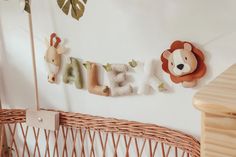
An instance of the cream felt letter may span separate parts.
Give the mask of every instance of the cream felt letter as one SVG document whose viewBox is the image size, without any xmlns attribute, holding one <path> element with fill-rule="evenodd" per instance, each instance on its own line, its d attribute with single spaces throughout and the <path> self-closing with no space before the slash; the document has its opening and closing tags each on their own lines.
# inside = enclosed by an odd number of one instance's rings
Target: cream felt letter
<svg viewBox="0 0 236 157">
<path fill-rule="evenodd" d="M 127 95 L 131 94 L 133 90 L 131 85 L 129 84 L 127 84 L 127 76 L 126 72 L 128 71 L 128 66 L 124 64 L 107 64 L 107 66 L 110 66 L 107 71 L 108 78 L 110 82 L 110 91 L 111 96 L 116 96 Z"/>
<path fill-rule="evenodd" d="M 155 60 L 153 59 L 149 60 L 147 60 L 143 65 L 144 74 L 141 82 L 140 83 L 138 90 L 138 94 L 149 94 L 150 90 L 150 88 L 151 88 L 157 91 L 161 91 L 166 90 L 164 86 L 164 83 L 161 81 L 160 80 L 155 74 L 155 63 L 154 65 Z"/>
</svg>

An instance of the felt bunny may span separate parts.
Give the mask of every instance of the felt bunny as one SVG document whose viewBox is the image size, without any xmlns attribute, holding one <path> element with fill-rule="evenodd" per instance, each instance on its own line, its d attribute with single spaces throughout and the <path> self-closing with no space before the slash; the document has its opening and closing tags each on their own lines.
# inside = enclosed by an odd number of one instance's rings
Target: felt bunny
<svg viewBox="0 0 236 157">
<path fill-rule="evenodd" d="M 55 34 L 57 33 L 52 33 L 50 37 L 50 43 L 46 44 L 48 45 L 48 48 L 44 57 L 45 61 L 46 61 L 49 72 L 48 77 L 48 81 L 51 83 L 55 83 L 56 81 L 56 77 L 59 71 L 61 64 L 61 54 L 63 54 L 65 52 L 63 47 L 59 46 L 61 39 Z M 56 40 L 54 43 L 54 39 Z"/>
</svg>

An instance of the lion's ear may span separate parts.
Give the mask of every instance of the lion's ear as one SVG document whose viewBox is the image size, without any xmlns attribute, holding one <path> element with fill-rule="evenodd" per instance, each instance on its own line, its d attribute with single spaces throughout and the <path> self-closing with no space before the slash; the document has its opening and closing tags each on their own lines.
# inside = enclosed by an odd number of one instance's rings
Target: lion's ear
<svg viewBox="0 0 236 157">
<path fill-rule="evenodd" d="M 163 52 L 163 57 L 168 60 L 170 55 L 171 55 L 171 52 L 167 50 Z"/>
<path fill-rule="evenodd" d="M 192 47 L 191 44 L 187 43 L 184 43 L 184 49 L 188 51 L 192 51 Z"/>
</svg>

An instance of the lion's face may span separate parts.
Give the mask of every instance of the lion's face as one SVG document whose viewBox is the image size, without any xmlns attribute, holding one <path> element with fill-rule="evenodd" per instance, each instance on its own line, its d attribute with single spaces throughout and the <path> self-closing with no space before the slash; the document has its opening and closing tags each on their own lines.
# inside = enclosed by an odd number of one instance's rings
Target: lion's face
<svg viewBox="0 0 236 157">
<path fill-rule="evenodd" d="M 165 51 L 163 55 L 168 61 L 168 68 L 172 75 L 177 76 L 183 76 L 191 73 L 195 71 L 197 67 L 197 60 L 193 52 L 192 51 L 192 47 L 189 43 L 185 43 L 183 49 L 177 49 L 172 52 L 172 53 L 167 50 Z"/>
<path fill-rule="evenodd" d="M 206 71 L 206 66 L 204 62 L 204 57 L 205 59 L 203 52 L 190 43 L 188 42 L 183 41 L 179 41 L 177 40 L 172 43 L 169 49 L 163 52 L 161 56 L 162 65 L 162 69 L 167 73 L 170 75 L 171 80 L 175 83 L 191 82 L 196 81 L 205 75 Z"/>
</svg>

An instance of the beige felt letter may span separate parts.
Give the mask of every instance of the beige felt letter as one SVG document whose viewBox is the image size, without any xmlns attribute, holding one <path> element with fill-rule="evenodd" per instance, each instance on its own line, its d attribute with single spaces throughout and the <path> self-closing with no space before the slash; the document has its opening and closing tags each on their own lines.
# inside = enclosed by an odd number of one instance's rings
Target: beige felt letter
<svg viewBox="0 0 236 157">
<path fill-rule="evenodd" d="M 98 80 L 98 72 L 97 65 L 95 63 L 87 62 L 87 69 L 88 85 L 88 90 L 89 92 L 97 95 L 108 96 L 109 96 L 109 88 L 110 87 L 106 86 L 99 85 Z"/>
</svg>

